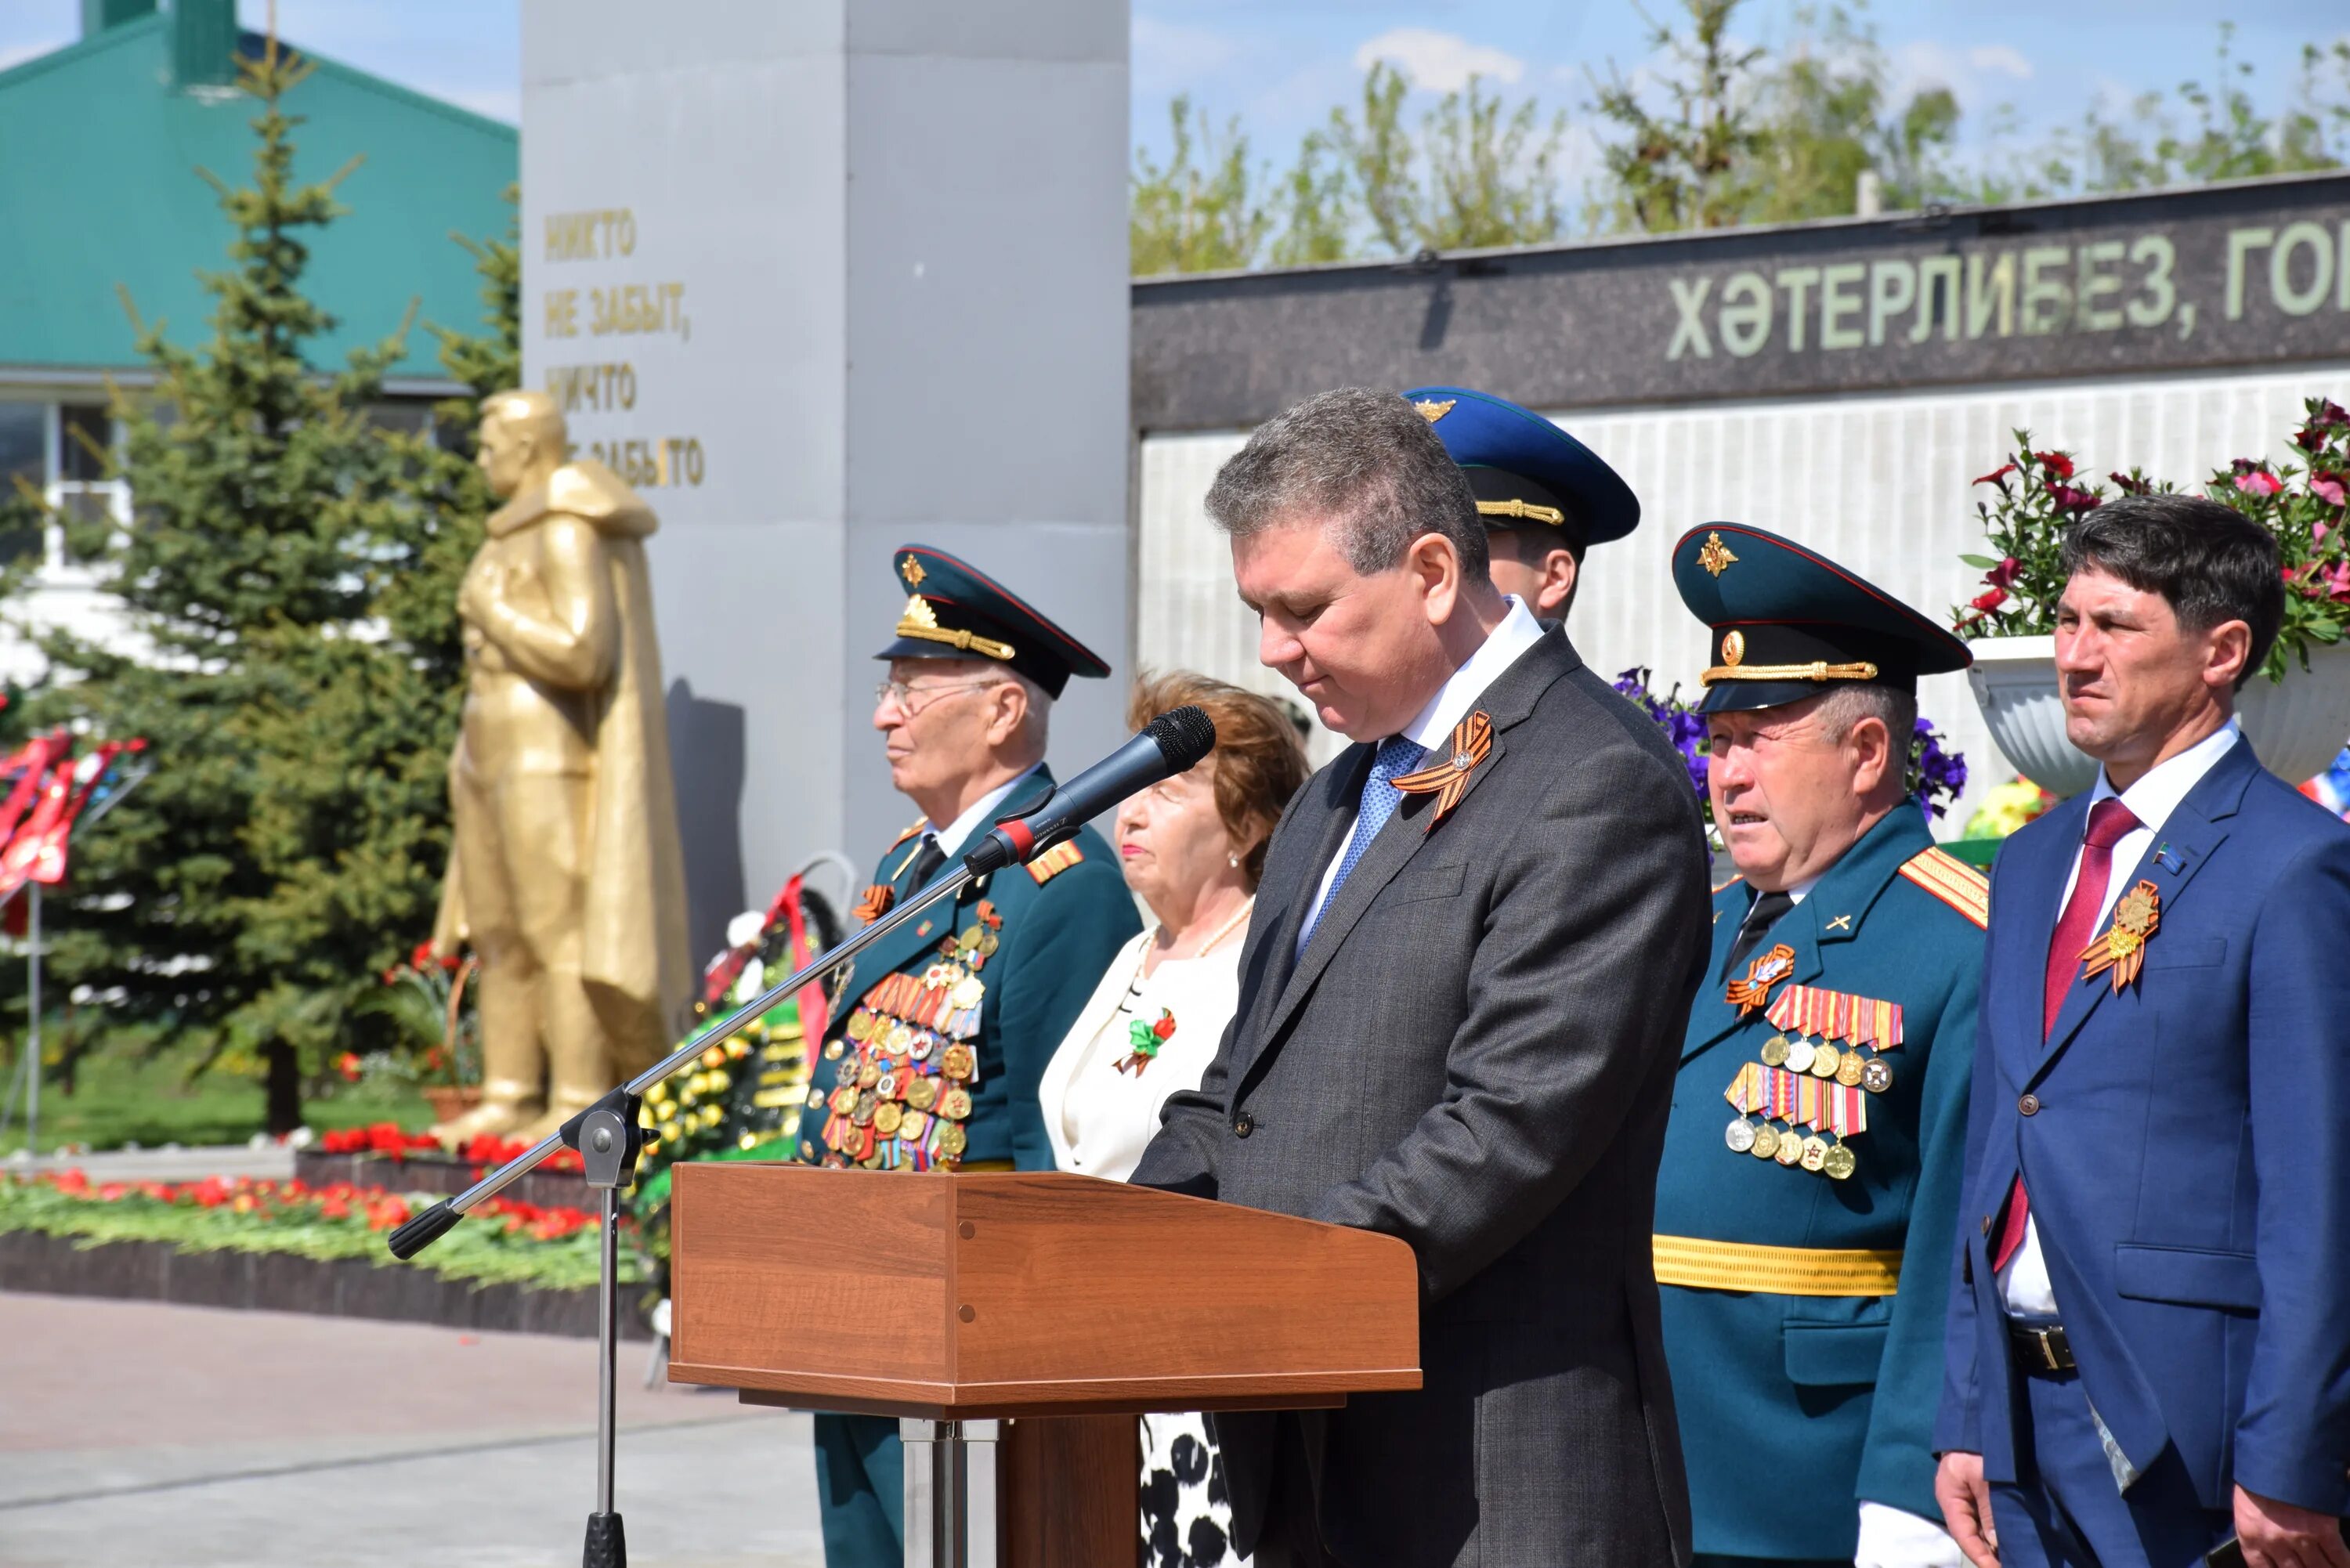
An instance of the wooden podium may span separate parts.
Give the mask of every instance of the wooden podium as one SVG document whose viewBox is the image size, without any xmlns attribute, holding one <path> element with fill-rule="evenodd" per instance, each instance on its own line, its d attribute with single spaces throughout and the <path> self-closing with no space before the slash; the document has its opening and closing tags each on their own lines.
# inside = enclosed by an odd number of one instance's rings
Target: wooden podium
<svg viewBox="0 0 2350 1568">
<path fill-rule="evenodd" d="M 920 1174 L 704 1162 L 674 1168 L 671 1380 L 733 1387 L 749 1402 L 899 1417 L 906 1438 L 908 1563 L 926 1568 L 1099 1568 L 1135 1561 L 1139 1514 L 1136 1413 L 1338 1407 L 1349 1393 L 1418 1388 L 1417 1268 L 1409 1246 L 1395 1238 L 1072 1175 L 1046 1173 Z M 965 1541 L 967 1490 L 994 1484 L 998 1539 Z M 971 1470 L 974 1445 L 994 1461 L 993 1478 Z"/>
</svg>

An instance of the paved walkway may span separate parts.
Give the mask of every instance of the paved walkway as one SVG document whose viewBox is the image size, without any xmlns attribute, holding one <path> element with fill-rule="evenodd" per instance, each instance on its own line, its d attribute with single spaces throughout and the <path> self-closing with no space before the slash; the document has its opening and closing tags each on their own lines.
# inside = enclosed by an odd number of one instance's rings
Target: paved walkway
<svg viewBox="0 0 2350 1568">
<path fill-rule="evenodd" d="M 594 1493 L 594 1343 L 350 1320 L 0 1293 L 0 1564 L 7 1568 L 520 1568 L 576 1562 Z M 668 1568 L 821 1568 L 806 1417 L 743 1407 L 729 1394 L 642 1383 L 645 1347 L 623 1345 L 616 1486 L 634 1558 Z"/>
<path fill-rule="evenodd" d="M 258 1148 L 244 1145 L 225 1146 L 111 1151 L 64 1156 L 53 1154 L 0 1161 L 0 1171 L 17 1173 L 70 1168 L 81 1168 L 94 1180 L 131 1181 L 192 1181 L 213 1175 L 282 1180 L 291 1178 L 294 1167 L 293 1150 L 278 1144 Z"/>
</svg>

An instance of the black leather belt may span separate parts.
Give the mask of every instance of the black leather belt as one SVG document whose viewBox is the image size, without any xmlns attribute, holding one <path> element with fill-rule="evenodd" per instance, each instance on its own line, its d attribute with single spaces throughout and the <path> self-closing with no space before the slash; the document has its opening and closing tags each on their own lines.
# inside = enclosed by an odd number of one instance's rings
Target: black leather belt
<svg viewBox="0 0 2350 1568">
<path fill-rule="evenodd" d="M 2018 1367 L 2032 1376 L 2054 1376 L 2074 1370 L 2078 1366 L 2063 1325 L 2055 1323 L 2030 1323 L 2010 1319 L 2007 1325 L 2013 1357 Z"/>
</svg>

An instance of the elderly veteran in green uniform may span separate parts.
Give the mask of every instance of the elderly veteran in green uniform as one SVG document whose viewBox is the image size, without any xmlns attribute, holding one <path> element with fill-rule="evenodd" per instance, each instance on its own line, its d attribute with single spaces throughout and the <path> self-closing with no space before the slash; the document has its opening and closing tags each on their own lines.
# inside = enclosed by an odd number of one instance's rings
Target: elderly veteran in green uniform
<svg viewBox="0 0 2350 1568">
<path fill-rule="evenodd" d="M 1641 515 L 1639 501 L 1623 479 L 1596 454 L 1547 419 L 1507 400 L 1470 389 L 1435 386 L 1413 389 L 1403 394 L 1430 424 L 1468 480 L 1487 535 L 1490 578 L 1500 592 L 1517 597 L 1546 628 L 1563 624 L 1579 587 L 1583 562 L 1590 545 L 1622 538 L 1635 530 Z"/>
<path fill-rule="evenodd" d="M 1091 827 L 1031 862 L 984 877 L 859 954 L 838 988 L 836 1019 L 816 1062 L 797 1151 L 806 1163 L 906 1170 L 1054 1169 L 1037 1093 L 1044 1070 L 1112 958 L 1141 928 L 1111 850 Z M 856 913 L 868 922 L 921 888 L 998 820 L 1039 805 L 1055 786 L 1045 762 L 1050 706 L 1072 675 L 1107 677 L 1107 664 L 1020 598 L 957 557 L 918 544 L 895 550 L 891 565 L 909 597 L 889 644 L 872 722 L 883 738 L 894 785 L 924 814 L 884 852 Z M 903 1466 L 895 1418 L 819 1413 L 815 1430 L 822 1526 L 828 1568 L 894 1568 L 903 1561 Z M 806 1231 L 814 1259 L 825 1258 L 827 1217 L 810 1214 Z"/>
<path fill-rule="evenodd" d="M 1713 636 L 1704 683 L 1713 820 L 1739 874 L 1715 892 L 1711 954 L 1681 1051 L 1657 1197 L 1655 1252 L 1665 1337 L 1691 1492 L 1697 1563 L 1859 1563 L 1864 1568 L 1967 1568 L 1939 1521 L 1929 1437 L 1941 1380 L 1941 1343 L 1988 906 L 1983 876 L 1937 848 L 1906 787 L 1918 676 L 1969 664 L 1964 645 L 1917 611 L 1824 557 L 1759 529 L 1723 523 L 1694 529 L 1677 545 L 1672 567 L 1682 599 Z"/>
</svg>

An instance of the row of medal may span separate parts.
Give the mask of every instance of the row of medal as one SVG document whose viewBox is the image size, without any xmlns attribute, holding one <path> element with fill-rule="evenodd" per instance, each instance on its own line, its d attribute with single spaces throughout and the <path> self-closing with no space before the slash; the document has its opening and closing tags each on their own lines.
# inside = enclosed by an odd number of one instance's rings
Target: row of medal
<svg viewBox="0 0 2350 1568">
<path fill-rule="evenodd" d="M 1846 1180 L 1856 1169 L 1856 1157 L 1843 1140 L 1866 1128 L 1866 1096 L 1888 1091 L 1895 1080 L 1892 1065 L 1882 1054 L 1902 1044 L 1902 1010 L 1898 1003 L 1814 987 L 1789 985 L 1772 1001 L 1764 1016 L 1778 1030 L 1760 1048 L 1761 1063 L 1744 1064 L 1723 1094 L 1741 1114 L 1725 1130 L 1725 1143 L 1733 1151 Z"/>
<path fill-rule="evenodd" d="M 835 1081 L 828 1092 L 818 1078 L 806 1089 L 806 1115 L 826 1111 L 820 1136 L 826 1166 L 896 1169 L 954 1168 L 964 1153 L 978 1075 L 976 1046 L 986 988 L 978 972 L 999 946 L 1000 915 L 983 898 L 972 926 L 940 943 L 939 957 L 920 974 L 900 971 L 886 975 L 865 993 L 842 1030 L 854 1053 L 837 1037 L 825 1046 Z M 816 1140 L 802 1140 L 802 1158 L 816 1158 Z"/>
</svg>

